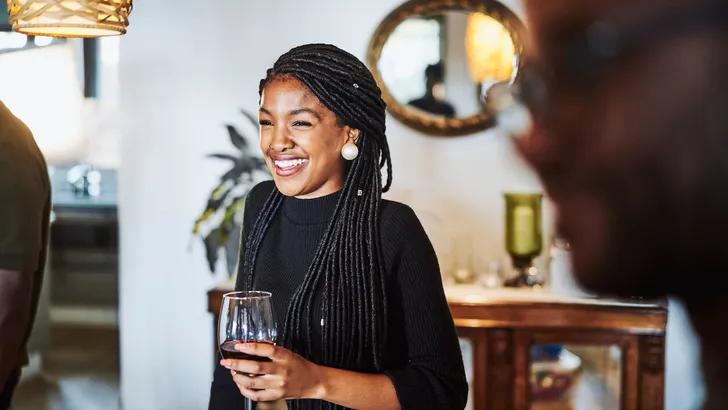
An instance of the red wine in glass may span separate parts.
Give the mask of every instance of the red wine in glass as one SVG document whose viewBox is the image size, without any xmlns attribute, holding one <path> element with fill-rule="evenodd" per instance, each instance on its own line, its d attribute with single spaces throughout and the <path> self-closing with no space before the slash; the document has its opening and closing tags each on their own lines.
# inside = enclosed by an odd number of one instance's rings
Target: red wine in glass
<svg viewBox="0 0 728 410">
<path fill-rule="evenodd" d="M 235 349 L 236 344 L 247 343 L 240 340 L 233 340 L 231 341 L 226 341 L 220 345 L 220 350 L 221 354 L 224 359 L 243 360 L 248 360 L 262 362 L 270 362 L 271 358 L 252 355 L 241 352 Z M 274 344 L 268 341 L 257 341 L 254 343 L 259 343 Z"/>
<path fill-rule="evenodd" d="M 228 359 L 263 361 L 269 361 L 271 359 L 242 353 L 236 350 L 235 345 L 241 343 L 264 343 L 275 344 L 277 332 L 275 319 L 271 303 L 271 292 L 251 291 L 249 292 L 234 292 L 226 294 L 223 297 L 218 326 L 218 335 L 220 342 L 219 350 L 222 357 Z M 246 410 L 253 410 L 253 404 L 251 400 L 246 400 Z"/>
</svg>

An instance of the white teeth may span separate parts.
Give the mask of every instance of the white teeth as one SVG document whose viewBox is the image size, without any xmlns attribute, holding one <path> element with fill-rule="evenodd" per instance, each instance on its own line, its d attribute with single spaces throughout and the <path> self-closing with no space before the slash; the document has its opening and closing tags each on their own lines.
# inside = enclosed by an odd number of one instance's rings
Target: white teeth
<svg viewBox="0 0 728 410">
<path fill-rule="evenodd" d="M 275 165 L 279 168 L 284 169 L 294 167 L 303 164 L 303 163 L 309 161 L 306 159 L 295 159 L 293 160 L 278 160 L 274 161 Z"/>
</svg>

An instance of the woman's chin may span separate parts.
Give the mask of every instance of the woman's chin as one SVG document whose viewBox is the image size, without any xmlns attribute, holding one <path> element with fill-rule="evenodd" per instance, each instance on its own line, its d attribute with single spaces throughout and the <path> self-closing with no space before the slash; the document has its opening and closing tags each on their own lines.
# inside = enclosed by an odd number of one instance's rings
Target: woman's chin
<svg viewBox="0 0 728 410">
<path fill-rule="evenodd" d="M 273 179 L 277 189 L 284 195 L 291 197 L 300 195 L 305 194 L 305 184 L 295 181 L 290 178 L 286 178 L 282 177 L 274 176 Z"/>
</svg>

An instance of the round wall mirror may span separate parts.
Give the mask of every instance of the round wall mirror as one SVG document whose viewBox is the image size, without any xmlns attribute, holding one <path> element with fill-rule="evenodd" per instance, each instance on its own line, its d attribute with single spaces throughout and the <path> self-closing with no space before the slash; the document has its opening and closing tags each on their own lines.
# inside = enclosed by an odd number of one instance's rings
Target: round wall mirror
<svg viewBox="0 0 728 410">
<path fill-rule="evenodd" d="M 485 109 L 484 97 L 489 87 L 502 82 L 512 83 L 519 73 L 525 46 L 525 26 L 512 11 L 497 1 L 489 0 L 412 0 L 398 7 L 385 18 L 372 37 L 367 54 L 368 63 L 382 91 L 390 113 L 401 122 L 426 134 L 440 136 L 458 136 L 482 131 L 493 125 L 493 120 Z"/>
</svg>

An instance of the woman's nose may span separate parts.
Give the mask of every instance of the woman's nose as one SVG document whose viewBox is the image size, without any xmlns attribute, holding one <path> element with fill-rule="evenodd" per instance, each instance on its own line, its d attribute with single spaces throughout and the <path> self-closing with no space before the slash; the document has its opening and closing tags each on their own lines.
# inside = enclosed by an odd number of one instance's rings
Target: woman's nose
<svg viewBox="0 0 728 410">
<path fill-rule="evenodd" d="M 281 127 L 275 130 L 272 140 L 269 145 L 269 149 L 278 152 L 282 152 L 289 149 L 294 148 L 295 144 L 288 136 L 286 132 L 285 128 Z"/>
</svg>

